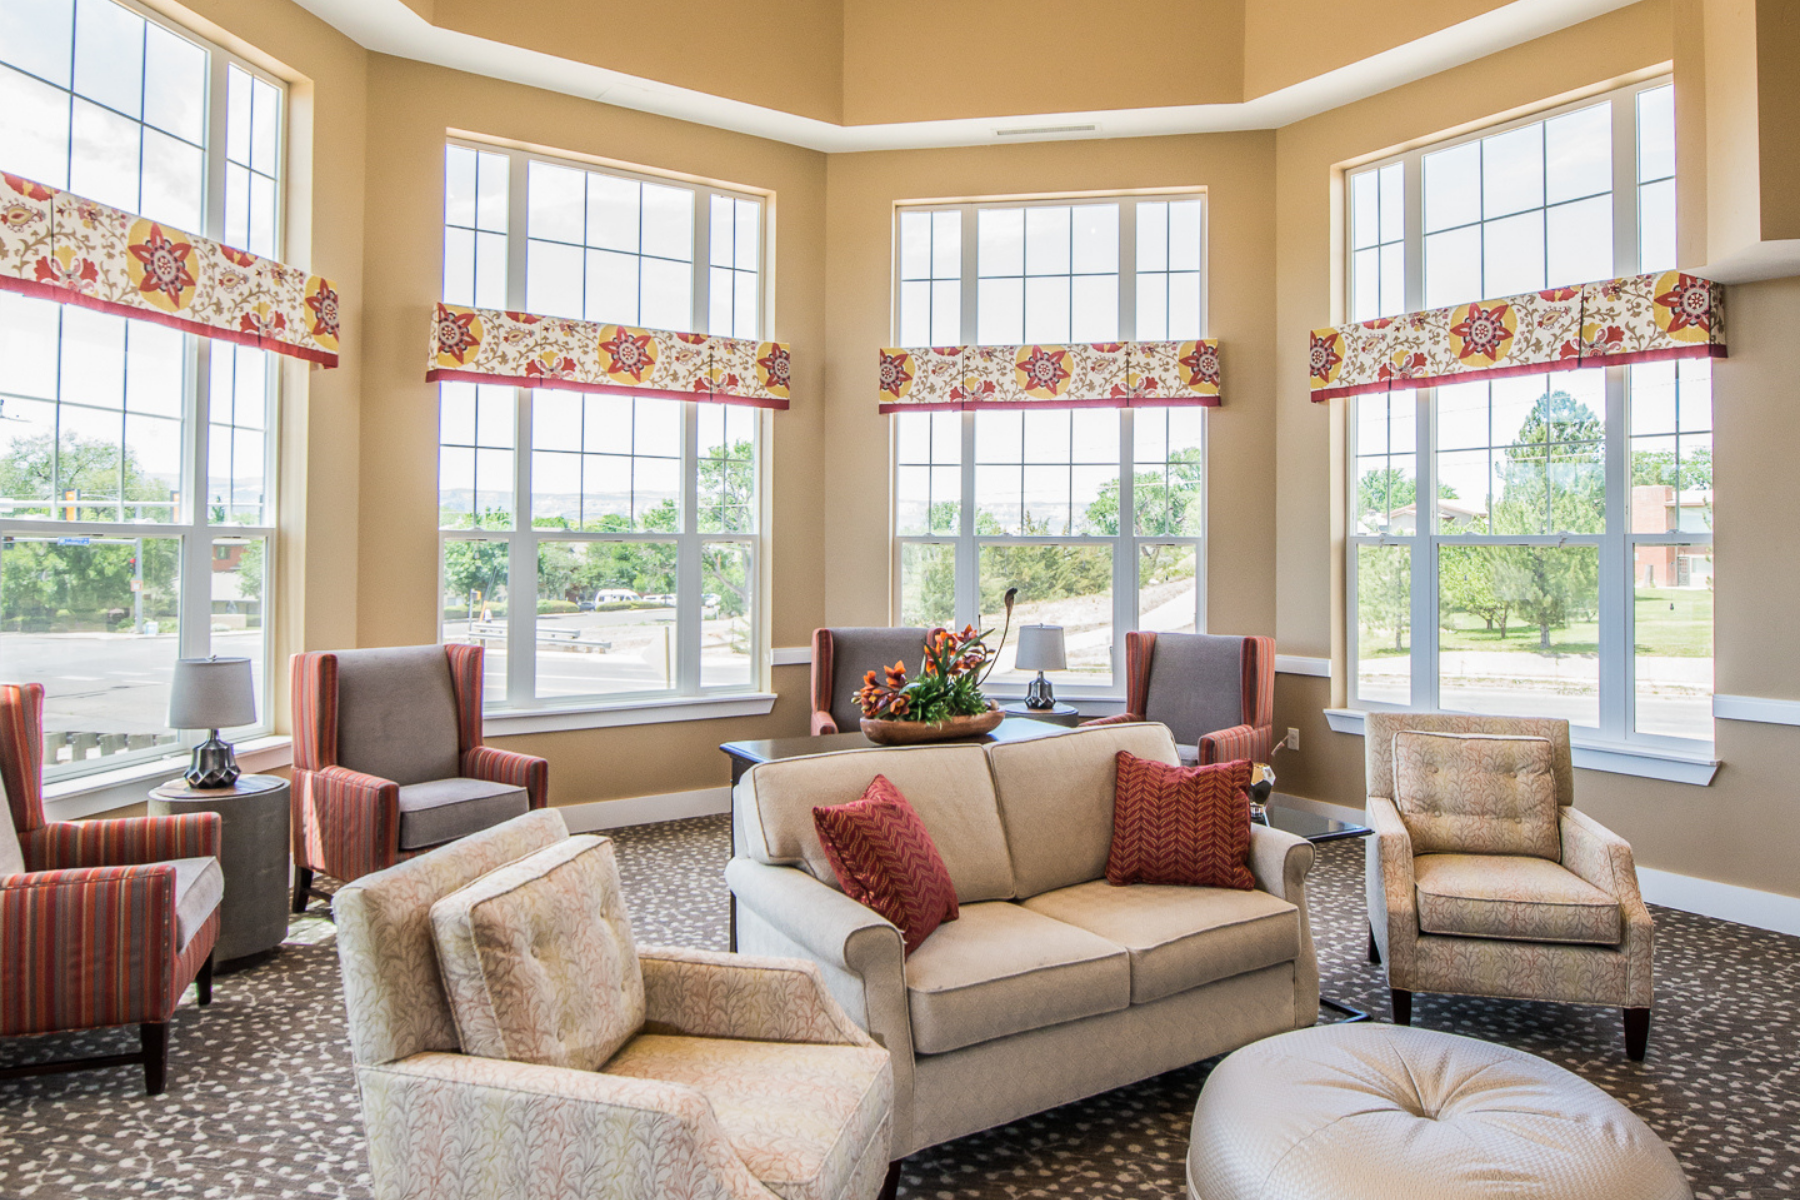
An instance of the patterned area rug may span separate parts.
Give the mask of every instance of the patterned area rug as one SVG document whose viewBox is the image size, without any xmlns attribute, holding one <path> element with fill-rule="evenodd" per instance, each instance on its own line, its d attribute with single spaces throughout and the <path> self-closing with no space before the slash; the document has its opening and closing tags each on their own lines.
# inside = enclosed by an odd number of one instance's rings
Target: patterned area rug
<svg viewBox="0 0 1800 1200">
<path fill-rule="evenodd" d="M 145 1098 L 135 1067 L 0 1083 L 0 1197 L 367 1197 L 368 1177 L 329 921 L 313 914 L 293 921 L 289 943 L 269 962 L 220 977 L 208 1010 L 185 1002 L 175 1019 L 168 1094 Z M 1673 1147 L 1699 1196 L 1763 1199 L 1800 1196 L 1800 1006 L 1800 939 L 1658 908 L 1657 1006 L 1647 1063 L 1627 1061 L 1617 1012 L 1541 1004 L 1422 996 L 1415 1004 L 1415 1024 L 1514 1045 L 1566 1066 L 1624 1101 Z M 1044 1197 L 1181 1197 L 1190 1113 L 1211 1061 L 915 1155 L 903 1171 L 902 1195 L 944 1200 Z M 727 919 L 721 870 L 728 853 L 725 819 L 707 818 L 615 831 L 639 940 L 723 949 Z M 1380 969 L 1367 964 L 1360 842 L 1325 845 L 1308 884 L 1326 994 L 1386 1016 Z M 135 1049 L 135 1031 L 0 1042 L 5 1062 Z"/>
</svg>

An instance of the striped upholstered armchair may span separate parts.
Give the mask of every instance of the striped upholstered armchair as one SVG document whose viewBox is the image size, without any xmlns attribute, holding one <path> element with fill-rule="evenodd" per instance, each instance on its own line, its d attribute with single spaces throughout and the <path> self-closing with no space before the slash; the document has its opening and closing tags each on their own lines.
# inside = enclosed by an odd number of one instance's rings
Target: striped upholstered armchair
<svg viewBox="0 0 1800 1200">
<path fill-rule="evenodd" d="M 292 831 L 295 867 L 294 912 L 304 912 L 317 871 L 344 883 L 547 804 L 547 760 L 483 746 L 483 648 L 465 645 L 428 645 L 295 654 L 292 660 L 294 747 Z"/>
<path fill-rule="evenodd" d="M 130 1025 L 140 1027 L 139 1052 L 0 1068 L 0 1078 L 142 1063 L 149 1095 L 165 1091 L 170 1023 L 180 998 L 190 983 L 198 983 L 198 1004 L 209 1004 L 223 880 L 218 861 L 220 818 L 215 814 L 72 822 L 45 821 L 41 773 L 43 690 L 40 684 L 0 685 L 0 776 L 12 820 L 0 824 L 0 1023 L 0 1038 Z"/>
<path fill-rule="evenodd" d="M 1266 761 L 1272 751 L 1275 644 L 1272 638 L 1134 631 L 1127 634 L 1127 712 L 1083 724 L 1154 721 L 1167 725 L 1174 734 L 1183 763 L 1201 765 L 1239 760 Z"/>
</svg>

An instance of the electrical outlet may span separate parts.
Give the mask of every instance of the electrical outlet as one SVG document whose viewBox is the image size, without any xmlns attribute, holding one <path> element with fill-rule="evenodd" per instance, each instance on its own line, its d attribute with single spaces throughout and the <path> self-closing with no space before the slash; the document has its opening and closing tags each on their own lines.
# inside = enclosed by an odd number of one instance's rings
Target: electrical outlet
<svg viewBox="0 0 1800 1200">
<path fill-rule="evenodd" d="M 1300 747 L 1300 732 L 1298 728 L 1294 727 L 1290 727 L 1287 731 L 1285 742 L 1285 746 L 1289 751 L 1298 752 Z"/>
</svg>

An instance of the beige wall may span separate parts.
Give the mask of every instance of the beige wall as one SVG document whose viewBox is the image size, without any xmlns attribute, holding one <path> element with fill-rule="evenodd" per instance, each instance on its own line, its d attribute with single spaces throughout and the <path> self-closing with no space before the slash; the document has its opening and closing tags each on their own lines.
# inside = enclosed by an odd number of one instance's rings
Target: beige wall
<svg viewBox="0 0 1800 1200">
<path fill-rule="evenodd" d="M 1275 352 L 1273 331 L 1273 133 L 1262 132 L 831 156 L 828 167 L 826 484 L 830 508 L 825 530 L 827 624 L 888 623 L 892 593 L 888 477 L 889 421 L 878 413 L 873 387 L 875 347 L 891 342 L 893 208 L 898 201 L 1179 187 L 1205 188 L 1208 202 L 1209 334 L 1222 342 L 1224 406 L 1209 413 L 1208 503 L 1213 514 L 1207 566 L 1209 621 L 1215 630 L 1254 634 L 1271 633 L 1275 579 L 1268 549 L 1274 541 L 1272 408 Z"/>
</svg>

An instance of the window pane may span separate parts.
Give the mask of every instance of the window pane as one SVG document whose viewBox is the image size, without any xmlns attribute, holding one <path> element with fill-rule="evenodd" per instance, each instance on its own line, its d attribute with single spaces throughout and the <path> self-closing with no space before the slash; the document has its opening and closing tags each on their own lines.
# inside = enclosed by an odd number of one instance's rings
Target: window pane
<svg viewBox="0 0 1800 1200">
<path fill-rule="evenodd" d="M 1584 726 L 1598 725 L 1599 570 L 1597 548 L 1590 546 L 1445 546 L 1440 549 L 1439 607 L 1440 708 L 1453 711 L 1500 714 L 1529 713 L 1563 718 Z"/>
<path fill-rule="evenodd" d="M 1611 124 L 1611 104 L 1600 104 L 1547 121 L 1544 126 L 1546 169 L 1546 200 L 1553 203 L 1610 192 L 1612 187 Z"/>
<path fill-rule="evenodd" d="M 66 186 L 68 180 L 70 116 L 68 95 L 42 82 L 5 67 L 0 67 L 0 144 L 0 159 L 21 175 L 57 188 Z"/>
<path fill-rule="evenodd" d="M 750 546 L 739 542 L 712 542 L 701 544 L 702 592 L 701 685 L 705 687 L 750 684 L 753 674 L 751 613 L 754 582 Z"/>
<path fill-rule="evenodd" d="M 73 0 L 0 0 L 0 28 L 7 29 L 7 37 L 0 45 L 0 60 L 64 87 L 69 84 L 73 21 Z"/>
<path fill-rule="evenodd" d="M 1351 182 L 1351 214 L 1352 248 L 1358 250 L 1375 247 L 1380 243 L 1379 172 L 1370 170 L 1353 176 Z"/>
<path fill-rule="evenodd" d="M 1711 545 L 1639 545 L 1634 551 L 1636 731 L 1647 734 L 1710 740 L 1712 736 L 1713 646 L 1713 558 Z"/>
<path fill-rule="evenodd" d="M 267 698 L 264 683 L 266 671 L 265 633 L 267 540 L 262 538 L 214 539 L 211 544 L 211 580 L 210 651 L 220 657 L 247 657 L 251 663 L 256 697 Z M 268 728 L 270 721 L 265 699 L 259 704 L 257 724 L 224 733 L 228 741 L 257 727 Z"/>
<path fill-rule="evenodd" d="M 1427 307 L 1440 307 L 1485 298 L 1482 286 L 1482 243 L 1480 227 L 1472 225 L 1425 237 L 1425 303 Z"/>
<path fill-rule="evenodd" d="M 1666 270 L 1676 264 L 1676 200 L 1674 179 L 1667 179 L 1640 187 L 1639 227 L 1639 269 L 1644 272 Z"/>
<path fill-rule="evenodd" d="M 748 409 L 723 405 L 700 405 L 699 475 L 698 480 L 699 532 L 751 533 L 755 528 L 754 418 Z"/>
<path fill-rule="evenodd" d="M 1544 288 L 1545 254 L 1544 214 L 1539 210 L 1485 223 L 1482 227 L 1484 264 L 1481 295 L 1502 297 Z"/>
<path fill-rule="evenodd" d="M 983 276 L 1015 276 L 1024 274 L 1025 213 L 1023 209 L 982 209 L 978 214 L 978 275 Z"/>
<path fill-rule="evenodd" d="M 1544 202 L 1543 158 L 1544 154 L 1543 124 L 1535 123 L 1516 130 L 1483 139 L 1481 143 L 1482 153 L 1483 218 L 1490 219 L 1542 206 Z"/>
<path fill-rule="evenodd" d="M 144 92 L 144 118 L 149 123 L 197 146 L 204 143 L 205 97 L 208 57 L 204 49 L 158 25 L 150 24 L 147 28 Z"/>
<path fill-rule="evenodd" d="M 145 20 L 123 6 L 107 0 L 77 0 L 73 75 L 75 92 L 133 118 L 141 114 Z"/>
<path fill-rule="evenodd" d="M 1640 92 L 1638 99 L 1638 181 L 1643 182 L 1674 176 L 1676 164 L 1675 129 L 1672 84 Z"/>
<path fill-rule="evenodd" d="M 484 645 L 484 702 L 505 703 L 507 696 L 507 668 L 506 623 L 508 615 L 508 586 L 509 547 L 505 541 L 483 540 L 451 540 L 443 543 L 442 569 L 443 588 L 440 639 L 445 644 Z"/>
<path fill-rule="evenodd" d="M 692 262 L 694 193 L 686 189 L 643 183 L 642 188 L 642 253 L 687 262 Z"/>
<path fill-rule="evenodd" d="M 1481 216 L 1481 148 L 1479 142 L 1473 142 L 1423 157 L 1425 232 L 1430 233 L 1478 221 Z"/>
<path fill-rule="evenodd" d="M 1139 588 L 1137 629 L 1162 632 L 1197 633 L 1197 553 L 1193 544 L 1162 545 L 1146 544 L 1140 547 Z"/>
<path fill-rule="evenodd" d="M 174 663 L 179 656 L 179 539 L 95 537 L 76 546 L 63 540 L 14 533 L 0 545 L 0 655 L 11 678 L 41 682 L 46 688 L 44 731 L 46 769 L 71 766 L 175 741 L 176 734 L 164 724 Z"/>
<path fill-rule="evenodd" d="M 584 240 L 585 197 L 583 172 L 533 160 L 528 167 L 528 212 L 527 233 L 530 238 L 555 240 L 580 245 Z"/>
<path fill-rule="evenodd" d="M 1361 701 L 1400 705 L 1410 704 L 1411 550 L 1407 546 L 1356 545 L 1356 599 L 1358 638 L 1356 694 Z"/>
<path fill-rule="evenodd" d="M 666 690 L 674 686 L 676 609 L 675 602 L 677 547 L 667 542 L 542 542 L 538 547 L 538 592 L 536 630 L 536 693 L 542 699 Z"/>
<path fill-rule="evenodd" d="M 1119 227 L 1119 207 L 1115 204 L 1077 206 L 1072 211 L 1072 233 L 1073 239 L 1071 269 L 1077 274 L 1116 273 L 1118 269 Z"/>
<path fill-rule="evenodd" d="M 1611 277 L 1613 261 L 1613 211 L 1611 195 L 1605 195 L 1557 206 L 1546 211 L 1545 285 L 1549 287 L 1577 284 Z"/>
<path fill-rule="evenodd" d="M 1019 588 L 1012 627 L 1034 623 L 1061 625 L 1064 629 L 1068 671 L 1045 673 L 1056 685 L 1108 686 L 1112 679 L 1112 546 L 1052 544 L 981 546 L 977 579 L 980 587 L 981 628 L 998 627 L 1003 617 L 1003 597 L 1009 587 Z M 1008 641 L 990 678 L 995 683 L 1022 684 L 1036 675 L 1012 667 L 1017 643 Z"/>
<path fill-rule="evenodd" d="M 911 626 L 954 626 L 955 548 L 954 543 L 902 543 L 900 550 L 900 624 Z"/>
<path fill-rule="evenodd" d="M 640 185 L 638 181 L 597 172 L 588 172 L 586 176 L 586 243 L 594 247 L 636 253 L 639 249 Z"/>
<path fill-rule="evenodd" d="M 900 278 L 904 280 L 925 280 L 931 277 L 932 248 L 931 243 L 931 213 L 924 211 L 901 212 L 899 222 Z"/>
<path fill-rule="evenodd" d="M 141 127 L 130 119 L 77 97 L 74 101 L 71 131 L 70 189 L 99 202 L 131 211 L 137 210 L 140 202 L 139 184 Z"/>
<path fill-rule="evenodd" d="M 1071 208 L 1056 206 L 1052 207 L 1033 207 L 1025 210 L 1025 273 L 1029 275 L 1055 275 L 1069 273 L 1071 260 Z"/>
</svg>

